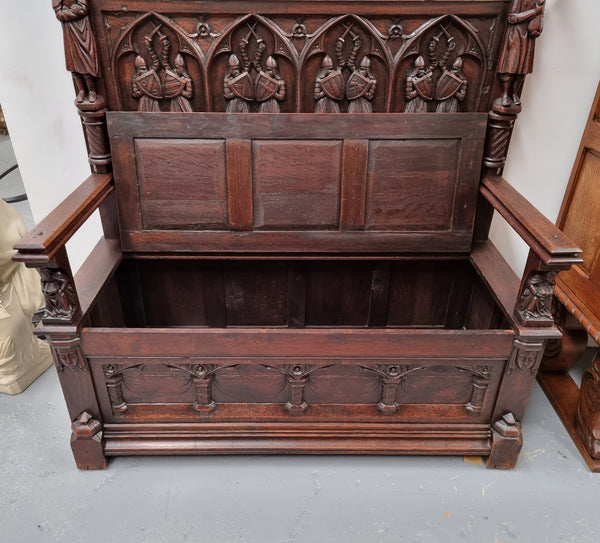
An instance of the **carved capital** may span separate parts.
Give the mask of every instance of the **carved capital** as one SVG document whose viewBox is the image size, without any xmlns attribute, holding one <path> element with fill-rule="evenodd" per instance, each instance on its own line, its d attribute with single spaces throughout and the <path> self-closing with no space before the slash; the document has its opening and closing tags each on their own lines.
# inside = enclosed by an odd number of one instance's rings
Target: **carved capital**
<svg viewBox="0 0 600 543">
<path fill-rule="evenodd" d="M 67 339 L 50 339 L 48 340 L 52 349 L 56 366 L 59 371 L 62 371 L 66 368 L 70 370 L 75 370 L 87 372 L 87 363 L 86 358 L 81 347 L 81 341 L 79 337 L 75 337 Z"/>
<path fill-rule="evenodd" d="M 536 374 L 543 355 L 545 346 L 544 342 L 526 342 L 518 339 L 514 341 L 513 349 L 508 362 L 507 374 L 511 374 L 517 371 L 534 375 Z"/>
</svg>

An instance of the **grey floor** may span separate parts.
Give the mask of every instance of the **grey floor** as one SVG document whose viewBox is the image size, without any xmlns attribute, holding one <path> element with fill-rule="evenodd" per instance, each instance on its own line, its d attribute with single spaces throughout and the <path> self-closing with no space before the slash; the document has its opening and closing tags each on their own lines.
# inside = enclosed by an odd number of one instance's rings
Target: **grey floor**
<svg viewBox="0 0 600 543">
<path fill-rule="evenodd" d="M 50 369 L 19 396 L 0 395 L 0 543 L 63 542 L 67 543 L 258 542 L 265 543 L 318 542 L 450 542 L 500 543 L 515 542 L 600 542 L 600 518 L 597 505 L 600 494 L 600 474 L 590 473 L 537 384 L 523 426 L 525 441 L 518 467 L 511 471 L 489 470 L 458 457 L 329 457 L 321 456 L 159 457 L 115 458 L 106 471 L 77 471 L 70 454 L 68 417 L 54 368 Z M 590 351 L 575 370 L 577 380 L 590 359 Z M 19 187 L 0 183 L 0 195 Z M 4 165 L 4 141 L 0 141 L 0 172 Z"/>
</svg>

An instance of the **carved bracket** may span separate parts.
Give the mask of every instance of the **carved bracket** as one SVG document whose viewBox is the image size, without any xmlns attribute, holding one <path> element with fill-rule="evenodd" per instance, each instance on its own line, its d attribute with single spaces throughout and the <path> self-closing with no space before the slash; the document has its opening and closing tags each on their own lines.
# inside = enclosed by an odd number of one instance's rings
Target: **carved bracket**
<svg viewBox="0 0 600 543">
<path fill-rule="evenodd" d="M 544 342 L 526 342 L 522 340 L 516 339 L 508 363 L 507 375 L 513 374 L 516 370 L 524 373 L 529 372 L 532 376 L 536 374 L 543 355 L 545 346 Z"/>
<path fill-rule="evenodd" d="M 79 337 L 73 337 L 66 339 L 47 339 L 50 345 L 53 353 L 56 366 L 59 371 L 64 371 L 65 367 L 66 369 L 87 372 L 87 361 L 85 356 L 81 347 L 81 341 Z"/>
<path fill-rule="evenodd" d="M 545 271 L 535 270 L 528 273 L 523 285 L 522 290 L 515 308 L 515 316 L 520 324 L 524 326 L 552 326 L 554 322 L 552 314 L 552 299 L 557 271 Z"/>
<path fill-rule="evenodd" d="M 45 299 L 45 306 L 43 322 L 47 324 L 55 323 L 62 324 L 68 324 L 73 322 L 80 314 L 80 310 L 78 298 L 73 283 L 72 279 L 68 273 L 59 268 L 40 268 L 40 272 L 42 285 L 42 289 Z"/>
</svg>

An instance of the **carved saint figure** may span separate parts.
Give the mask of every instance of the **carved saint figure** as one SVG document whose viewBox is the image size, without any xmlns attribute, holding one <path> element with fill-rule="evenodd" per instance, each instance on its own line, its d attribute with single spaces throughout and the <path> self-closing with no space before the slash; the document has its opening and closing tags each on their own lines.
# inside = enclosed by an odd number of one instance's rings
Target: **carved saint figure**
<svg viewBox="0 0 600 543">
<path fill-rule="evenodd" d="M 322 61 L 320 70 L 316 78 L 314 90 L 314 98 L 316 102 L 315 113 L 340 113 L 339 102 L 344 96 L 344 83 L 340 69 L 334 69 L 332 58 L 326 55 Z"/>
<path fill-rule="evenodd" d="M 500 56 L 498 66 L 502 88 L 501 104 L 505 107 L 512 105 L 519 106 L 520 102 L 517 92 L 520 83 L 526 74 L 531 73 L 533 64 L 535 39 L 541 34 L 543 23 L 543 15 L 545 0 L 512 0 L 511 6 L 509 10 L 508 23 Z"/>
<path fill-rule="evenodd" d="M 81 103 L 85 100 L 91 103 L 97 102 L 96 78 L 100 77 L 97 46 L 88 16 L 89 9 L 87 0 L 53 0 L 53 6 L 57 19 L 62 23 L 66 61 L 66 68 L 72 73 L 76 90 L 76 102 Z"/>
<path fill-rule="evenodd" d="M 347 83 L 346 94 L 349 101 L 348 113 L 368 113 L 372 112 L 372 101 L 375 94 L 376 84 L 376 80 L 373 76 L 370 69 L 372 63 L 366 55 L 361 62 L 358 68 L 353 71 Z"/>
<path fill-rule="evenodd" d="M 245 113 L 249 112 L 248 102 L 251 102 L 254 98 L 254 94 L 253 85 L 247 70 L 242 71 L 240 67 L 240 62 L 238 58 L 235 54 L 231 54 L 228 60 L 228 70 L 224 78 L 224 96 L 227 101 L 226 112 L 230 113 L 235 112 Z"/>
<path fill-rule="evenodd" d="M 529 275 L 525 283 L 525 287 L 517 305 L 517 308 L 523 317 L 537 319 L 552 319 L 551 308 L 551 302 L 554 289 L 554 283 L 557 272 L 549 272 L 547 273 L 533 273 Z"/>
<path fill-rule="evenodd" d="M 58 269 L 40 268 L 42 283 L 42 291 L 45 297 L 46 306 L 44 318 L 58 319 L 63 320 L 70 320 L 75 313 L 77 304 L 75 291 L 68 277 L 65 273 Z"/>
<path fill-rule="evenodd" d="M 165 69 L 164 84 L 164 97 L 171 100 L 170 107 L 170 112 L 192 112 L 193 110 L 189 100 L 192 98 L 193 92 L 191 78 L 185 68 L 185 62 L 182 55 L 178 54 L 175 58 L 174 67 L 169 66 Z"/>
<path fill-rule="evenodd" d="M 450 70 L 444 67 L 442 74 L 438 80 L 435 95 L 435 99 L 439 102 L 435 112 L 455 112 L 459 111 L 459 104 L 465 99 L 467 91 L 467 81 L 462 70 L 463 66 L 463 62 L 462 57 L 458 57 L 454 62 Z"/>
<path fill-rule="evenodd" d="M 138 54 L 134 62 L 136 71 L 132 84 L 132 96 L 139 100 L 138 107 L 138 111 L 145 112 L 160 112 L 158 99 L 162 97 L 162 87 L 160 79 L 155 69 L 148 70 L 145 60 Z"/>
<path fill-rule="evenodd" d="M 271 55 L 266 59 L 265 71 L 260 70 L 256 80 L 256 87 L 255 96 L 257 101 L 261 102 L 259 109 L 260 113 L 279 113 L 280 109 L 279 102 L 284 100 L 286 91 L 285 82 L 279 74 L 276 60 Z"/>
<path fill-rule="evenodd" d="M 425 67 L 425 62 L 422 56 L 418 56 L 415 61 L 414 68 L 410 71 L 406 81 L 405 97 L 406 101 L 405 112 L 427 112 L 428 102 L 432 100 L 434 93 L 433 75 L 431 69 Z"/>
</svg>

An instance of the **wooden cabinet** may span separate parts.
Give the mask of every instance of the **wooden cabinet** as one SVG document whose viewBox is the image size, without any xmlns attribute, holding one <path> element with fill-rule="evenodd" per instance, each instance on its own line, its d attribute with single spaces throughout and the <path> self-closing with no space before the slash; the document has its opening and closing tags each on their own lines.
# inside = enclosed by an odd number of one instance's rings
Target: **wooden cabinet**
<svg viewBox="0 0 600 543">
<path fill-rule="evenodd" d="M 578 248 L 500 177 L 515 118 L 521 109 L 519 95 L 525 74 L 531 71 L 534 42 L 541 30 L 543 1 L 358 1 L 349 6 L 333 2 L 129 2 L 126 10 L 109 0 L 54 2 L 64 35 L 93 174 L 18 245 L 18 259 L 41 269 L 47 308 L 38 332 L 50 340 L 73 426 L 72 446 L 79 468 L 104 468 L 108 456 L 132 454 L 292 453 L 373 454 L 465 454 L 486 456 L 489 467 L 508 468 L 515 465 L 522 442 L 520 425 L 546 341 L 560 337 L 548 308 L 557 272 L 581 261 Z M 487 237 L 493 210 L 497 210 L 532 247 L 525 275 L 519 281 Z M 73 279 L 63 243 L 99 207 L 106 235 Z"/>
</svg>

